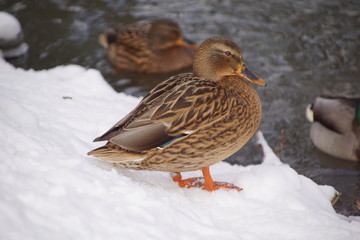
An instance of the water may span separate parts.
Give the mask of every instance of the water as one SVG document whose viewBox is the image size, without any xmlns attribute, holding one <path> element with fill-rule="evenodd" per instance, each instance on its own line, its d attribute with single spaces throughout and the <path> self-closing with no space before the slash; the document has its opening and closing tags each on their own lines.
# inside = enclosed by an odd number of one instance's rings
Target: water
<svg viewBox="0 0 360 240">
<path fill-rule="evenodd" d="M 243 50 L 245 60 L 248 66 L 268 83 L 267 88 L 257 87 L 263 104 L 264 114 L 260 128 L 273 148 L 279 147 L 282 129 L 284 133 L 285 144 L 281 154 L 282 160 L 302 174 L 321 184 L 330 184 L 343 194 L 335 208 L 340 213 L 347 215 L 360 215 L 353 203 L 360 198 L 360 164 L 336 159 L 328 156 L 315 149 L 309 138 L 309 123 L 305 120 L 304 109 L 319 94 L 327 93 L 355 95 L 360 93 L 360 2 L 356 0 L 304 0 L 294 1 L 280 0 L 270 1 L 202 0 L 195 3 L 191 1 L 151 1 L 101 0 L 95 1 L 77 0 L 9 1 L 0 0 L 1 9 L 14 14 L 22 24 L 27 42 L 31 47 L 27 56 L 12 61 L 12 63 L 23 68 L 44 69 L 72 63 L 100 70 L 107 81 L 118 91 L 141 97 L 153 87 L 170 75 L 144 75 L 131 73 L 115 74 L 105 58 L 105 52 L 97 42 L 97 35 L 116 22 L 127 23 L 164 17 L 173 19 L 179 23 L 188 38 L 199 43 L 212 36 L 221 36 L 230 38 L 237 42 Z M 259 163 L 262 157 L 253 140 L 227 161 L 246 165 Z"/>
</svg>

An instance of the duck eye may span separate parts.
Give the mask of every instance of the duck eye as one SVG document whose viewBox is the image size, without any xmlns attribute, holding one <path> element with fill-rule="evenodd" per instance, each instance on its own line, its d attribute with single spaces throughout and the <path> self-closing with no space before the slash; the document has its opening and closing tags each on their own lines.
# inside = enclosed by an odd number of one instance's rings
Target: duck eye
<svg viewBox="0 0 360 240">
<path fill-rule="evenodd" d="M 231 56 L 233 54 L 229 51 L 225 51 L 225 53 L 227 56 Z"/>
</svg>

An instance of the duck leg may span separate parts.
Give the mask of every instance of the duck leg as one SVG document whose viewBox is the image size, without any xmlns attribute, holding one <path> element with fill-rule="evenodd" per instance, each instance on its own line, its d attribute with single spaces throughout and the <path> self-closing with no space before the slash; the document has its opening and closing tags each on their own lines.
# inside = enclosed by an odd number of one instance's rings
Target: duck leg
<svg viewBox="0 0 360 240">
<path fill-rule="evenodd" d="M 233 184 L 224 182 L 214 182 L 212 179 L 209 169 L 209 167 L 205 167 L 201 169 L 204 177 L 199 177 L 186 179 L 182 179 L 181 173 L 178 173 L 172 178 L 174 182 L 177 182 L 180 187 L 184 187 L 189 188 L 196 187 L 201 188 L 208 191 L 213 191 L 217 190 L 221 188 L 230 189 L 234 189 L 238 191 L 241 191 L 242 189 L 238 187 Z"/>
</svg>

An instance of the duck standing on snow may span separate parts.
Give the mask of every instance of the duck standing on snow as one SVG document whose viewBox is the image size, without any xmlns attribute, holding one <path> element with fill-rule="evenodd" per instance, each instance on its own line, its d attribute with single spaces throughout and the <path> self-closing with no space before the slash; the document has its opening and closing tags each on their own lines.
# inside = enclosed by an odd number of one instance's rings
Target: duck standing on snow
<svg viewBox="0 0 360 240">
<path fill-rule="evenodd" d="M 161 19 L 150 23 L 139 23 L 122 26 L 116 29 L 111 29 L 99 36 L 99 40 L 101 44 L 107 51 L 107 56 L 109 60 L 115 67 L 117 71 L 123 70 L 127 70 L 145 73 L 163 73 L 175 71 L 191 66 L 193 61 L 194 55 L 198 45 L 191 43 L 185 39 L 179 25 L 174 21 L 167 19 Z"/>
<path fill-rule="evenodd" d="M 313 104 L 308 105 L 306 113 L 309 121 L 313 122 L 310 129 L 310 137 L 314 145 L 320 150 L 332 156 L 349 160 L 360 161 L 360 98 L 353 98 L 341 96 L 321 96 L 316 98 Z"/>
<path fill-rule="evenodd" d="M 138 106 L 104 134 L 93 141 L 101 141 L 108 140 L 107 144 L 88 153 L 88 154 L 113 163 L 117 167 L 141 170 L 165 171 L 177 173 L 173 178 L 181 187 L 200 187 L 209 191 L 226 188 L 242 190 L 232 184 L 226 183 L 213 182 L 208 167 L 228 157 L 237 151 L 253 136 L 261 121 L 262 109 L 260 100 L 256 91 L 249 82 L 260 85 L 267 85 L 249 70 L 243 60 L 240 49 L 233 41 L 223 38 L 216 37 L 209 39 L 202 43 L 194 58 L 193 73 L 185 73 L 174 76 L 161 83 L 142 99 Z M 204 179 L 198 178 L 182 179 L 180 172 L 192 171 L 202 169 Z"/>
</svg>

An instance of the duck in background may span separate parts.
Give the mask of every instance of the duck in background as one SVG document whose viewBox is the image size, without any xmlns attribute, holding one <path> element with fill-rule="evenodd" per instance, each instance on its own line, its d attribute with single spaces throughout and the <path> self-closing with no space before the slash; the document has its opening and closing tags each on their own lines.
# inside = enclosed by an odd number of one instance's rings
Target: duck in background
<svg viewBox="0 0 360 240">
<path fill-rule="evenodd" d="M 315 147 L 324 152 L 335 157 L 355 161 L 360 161 L 360 98 L 355 97 L 335 96 L 318 96 L 312 104 L 307 106 L 306 110 L 306 114 L 309 121 L 312 122 L 310 130 L 310 137 Z"/>
<path fill-rule="evenodd" d="M 172 20 L 168 19 L 161 19 L 148 23 L 138 23 L 121 26 L 117 28 L 110 29 L 99 35 L 99 42 L 107 51 L 107 56 L 110 63 L 114 66 L 116 71 L 126 70 L 144 73 L 165 73 L 175 71 L 192 66 L 194 56 L 198 46 L 185 38 L 178 24 Z"/>
<path fill-rule="evenodd" d="M 211 192 L 220 188 L 242 190 L 230 183 L 213 182 L 208 167 L 228 157 L 237 151 L 253 136 L 261 121 L 262 109 L 259 97 L 251 83 L 262 85 L 267 85 L 249 70 L 243 60 L 240 49 L 233 41 L 223 38 L 215 37 L 207 40 L 201 44 L 194 58 L 193 73 L 185 73 L 174 76 L 161 83 L 142 99 L 138 106 L 105 133 L 93 141 L 108 141 L 106 145 L 91 151 L 87 154 L 113 163 L 116 167 L 140 170 L 167 171 L 175 173 L 173 179 L 181 187 L 200 187 Z M 182 179 L 180 172 L 192 171 L 202 169 L 204 178 L 198 178 Z"/>
</svg>

